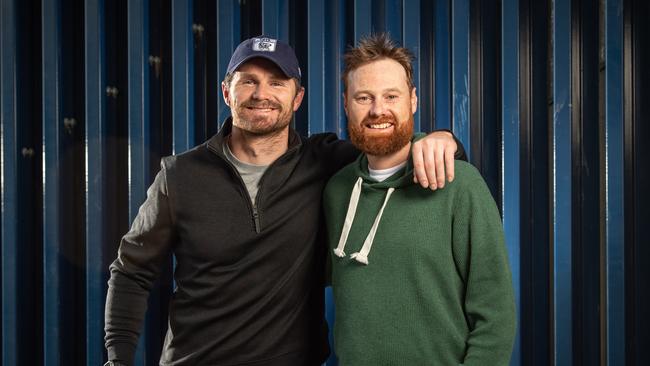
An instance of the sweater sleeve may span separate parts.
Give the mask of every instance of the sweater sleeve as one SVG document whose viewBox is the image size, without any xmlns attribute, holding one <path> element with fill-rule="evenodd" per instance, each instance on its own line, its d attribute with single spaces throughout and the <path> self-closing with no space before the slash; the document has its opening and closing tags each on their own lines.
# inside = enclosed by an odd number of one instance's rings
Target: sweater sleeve
<svg viewBox="0 0 650 366">
<path fill-rule="evenodd" d="M 165 168 L 163 163 L 163 168 L 157 175 L 153 183 L 148 189 L 146 201 L 142 204 L 129 232 L 122 239 L 119 247 L 117 259 L 110 265 L 110 277 L 105 309 L 105 343 L 109 360 L 118 360 L 129 365 L 132 364 L 140 331 L 146 310 L 148 297 L 153 284 L 159 275 L 168 258 L 173 236 L 173 229 L 168 200 Z"/>
<path fill-rule="evenodd" d="M 507 253 L 505 245 L 502 224 L 498 210 L 489 190 L 478 172 L 472 168 L 474 174 L 466 180 L 458 192 L 459 196 L 454 207 L 453 232 L 453 243 L 458 265 L 466 286 L 465 291 L 464 309 L 470 332 L 467 341 L 467 351 L 464 361 L 464 366 L 477 365 L 509 365 L 516 329 L 516 313 L 513 288 Z"/>
</svg>

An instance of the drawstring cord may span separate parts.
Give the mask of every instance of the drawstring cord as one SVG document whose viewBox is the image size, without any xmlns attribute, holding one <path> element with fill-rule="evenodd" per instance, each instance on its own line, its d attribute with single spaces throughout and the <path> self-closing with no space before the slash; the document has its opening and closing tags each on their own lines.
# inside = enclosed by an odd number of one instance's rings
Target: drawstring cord
<svg viewBox="0 0 650 366">
<path fill-rule="evenodd" d="M 359 200 L 363 181 L 362 177 L 359 177 L 354 186 L 351 194 L 350 201 L 339 241 L 337 247 L 333 250 L 335 255 L 339 257 L 345 257 L 345 253 L 344 250 L 355 215 Z M 360 263 L 368 265 L 368 256 L 373 244 L 374 239 L 385 207 L 390 197 L 395 189 L 391 187 L 388 190 L 383 203 L 368 234 L 360 251 L 352 254 L 351 257 Z"/>
</svg>

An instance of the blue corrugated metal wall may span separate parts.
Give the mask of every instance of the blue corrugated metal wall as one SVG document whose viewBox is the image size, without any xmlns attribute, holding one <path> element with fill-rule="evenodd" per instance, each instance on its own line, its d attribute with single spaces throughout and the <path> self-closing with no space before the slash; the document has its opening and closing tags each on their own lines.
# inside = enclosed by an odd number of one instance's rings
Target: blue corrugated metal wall
<svg viewBox="0 0 650 366">
<path fill-rule="evenodd" d="M 292 43 L 301 61 L 308 96 L 296 115 L 295 128 L 304 134 L 332 131 L 347 136 L 341 99 L 340 58 L 346 47 L 371 31 L 386 31 L 416 54 L 414 75 L 420 101 L 416 129 L 452 128 L 485 178 L 501 209 L 516 291 L 519 329 L 511 365 L 650 365 L 650 336 L 649 236 L 642 226 L 650 217 L 647 139 L 650 131 L 641 121 L 648 114 L 649 64 L 648 2 L 641 0 L 333 0 L 214 0 L 0 0 L 1 231 L 2 365 L 99 365 L 104 361 L 103 314 L 108 265 L 115 256 L 117 244 L 143 200 L 161 156 L 184 151 L 211 136 L 229 113 L 218 87 L 232 52 L 240 40 L 263 33 Z M 139 365 L 157 364 L 166 324 L 167 300 L 172 287 L 173 259 L 154 290 L 136 359 Z"/>
</svg>

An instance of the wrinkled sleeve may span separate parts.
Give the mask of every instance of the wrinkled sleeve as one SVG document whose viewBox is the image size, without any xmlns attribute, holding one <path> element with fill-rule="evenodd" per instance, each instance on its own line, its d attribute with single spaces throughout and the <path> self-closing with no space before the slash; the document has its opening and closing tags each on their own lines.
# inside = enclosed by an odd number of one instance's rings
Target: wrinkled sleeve
<svg viewBox="0 0 650 366">
<path fill-rule="evenodd" d="M 110 266 L 110 275 L 105 310 L 105 343 L 109 360 L 119 360 L 128 364 L 132 364 L 140 331 L 146 310 L 148 297 L 153 284 L 159 275 L 169 255 L 174 236 L 174 232 L 167 189 L 166 172 L 163 162 L 161 168 L 147 192 L 147 198 L 140 208 L 129 232 L 121 239 L 117 258 Z"/>
<path fill-rule="evenodd" d="M 349 142 L 350 141 L 339 139 L 335 133 L 322 133 L 312 135 L 309 139 L 311 145 L 313 145 L 315 152 L 321 163 L 326 169 L 328 176 L 332 175 L 342 168 L 355 160 L 361 152 Z"/>
<path fill-rule="evenodd" d="M 348 140 L 339 139 L 335 133 L 322 133 L 312 135 L 309 139 L 310 143 L 313 144 L 317 155 L 326 168 L 329 175 L 332 175 L 342 168 L 355 160 L 361 152 Z M 444 131 L 451 133 L 457 145 L 457 149 L 455 153 L 455 159 L 460 160 L 467 161 L 467 156 L 463 144 L 456 137 L 451 130 L 445 129 L 437 129 L 432 132 Z"/>
<path fill-rule="evenodd" d="M 470 332 L 467 341 L 467 351 L 463 365 L 509 365 L 516 329 L 516 313 L 513 288 L 507 251 L 505 245 L 502 224 L 498 210 L 489 190 L 477 171 L 475 176 L 467 182 L 461 191 L 454 214 L 453 225 L 453 241 L 459 264 L 466 285 L 465 300 L 465 311 Z"/>
</svg>

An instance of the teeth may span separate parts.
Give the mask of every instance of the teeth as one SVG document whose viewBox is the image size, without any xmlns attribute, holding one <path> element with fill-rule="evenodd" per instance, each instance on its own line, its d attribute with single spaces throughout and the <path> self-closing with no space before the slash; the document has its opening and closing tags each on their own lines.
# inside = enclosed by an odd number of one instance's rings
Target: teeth
<svg viewBox="0 0 650 366">
<path fill-rule="evenodd" d="M 368 125 L 369 128 L 374 129 L 384 129 L 389 127 L 392 125 L 389 123 L 382 123 L 380 124 L 376 124 Z"/>
</svg>

